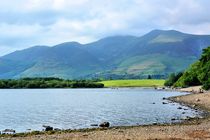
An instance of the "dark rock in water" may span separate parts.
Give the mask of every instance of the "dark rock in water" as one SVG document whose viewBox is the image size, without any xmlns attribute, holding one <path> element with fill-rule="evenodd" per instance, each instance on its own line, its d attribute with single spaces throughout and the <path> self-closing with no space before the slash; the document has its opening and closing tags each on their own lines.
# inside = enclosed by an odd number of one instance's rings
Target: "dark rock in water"
<svg viewBox="0 0 210 140">
<path fill-rule="evenodd" d="M 187 112 L 182 112 L 182 114 L 185 114 Z"/>
<path fill-rule="evenodd" d="M 155 104 L 155 102 L 151 103 L 154 104 Z"/>
<path fill-rule="evenodd" d="M 58 128 L 54 128 L 54 131 L 60 131 L 62 130 Z"/>
<path fill-rule="evenodd" d="M 182 107 L 178 107 L 177 109 L 182 109 Z"/>
<path fill-rule="evenodd" d="M 164 97 L 161 99 L 166 100 L 166 98 Z"/>
<path fill-rule="evenodd" d="M 101 127 L 109 127 L 110 125 L 110 123 L 108 122 L 104 122 L 99 125 Z"/>
<path fill-rule="evenodd" d="M 177 119 L 173 118 L 172 117 L 171 121 L 175 121 Z"/>
<path fill-rule="evenodd" d="M 6 129 L 2 131 L 2 134 L 15 134 L 17 132 L 15 130 L 11 129 Z"/>
<path fill-rule="evenodd" d="M 163 102 L 161 103 L 163 104 L 167 104 L 169 103 Z"/>
<path fill-rule="evenodd" d="M 98 126 L 98 124 L 92 124 L 89 126 Z"/>
<path fill-rule="evenodd" d="M 194 117 L 186 116 L 186 120 L 192 120 L 193 118 Z"/>
<path fill-rule="evenodd" d="M 44 125 L 43 126 L 45 129 L 45 131 L 52 131 L 53 129 L 53 127 Z"/>
<path fill-rule="evenodd" d="M 153 122 L 153 125 L 157 125 L 157 122 Z"/>
<path fill-rule="evenodd" d="M 53 127 L 49 126 L 45 128 L 45 131 L 52 131 L 53 129 Z"/>
</svg>

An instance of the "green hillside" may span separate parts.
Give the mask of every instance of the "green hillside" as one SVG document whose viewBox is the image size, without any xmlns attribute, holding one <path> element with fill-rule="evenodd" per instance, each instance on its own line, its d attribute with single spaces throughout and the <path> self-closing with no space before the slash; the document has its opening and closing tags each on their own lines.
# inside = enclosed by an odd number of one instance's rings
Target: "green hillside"
<svg viewBox="0 0 210 140">
<path fill-rule="evenodd" d="M 173 72 L 179 72 L 184 70 L 192 63 L 199 59 L 203 49 L 210 45 L 210 36 L 206 35 L 195 35 L 187 34 L 172 30 L 165 31 L 161 30 L 154 30 L 141 37 L 129 36 L 117 36 L 109 37 L 87 44 L 80 44 L 76 42 L 68 42 L 53 46 L 37 46 L 27 49 L 11 53 L 0 58 L 0 79 L 12 78 L 33 77 L 57 77 L 67 79 L 91 79 L 95 78 L 112 79 L 128 79 L 147 78 L 149 74 L 154 78 L 164 78 Z"/>
<path fill-rule="evenodd" d="M 206 89 L 210 89 L 210 47 L 209 47 L 205 49 L 204 48 L 201 58 L 199 60 L 190 66 L 178 80 L 174 85 L 174 86 L 185 87 L 199 85 L 203 85 L 203 88 Z"/>
</svg>

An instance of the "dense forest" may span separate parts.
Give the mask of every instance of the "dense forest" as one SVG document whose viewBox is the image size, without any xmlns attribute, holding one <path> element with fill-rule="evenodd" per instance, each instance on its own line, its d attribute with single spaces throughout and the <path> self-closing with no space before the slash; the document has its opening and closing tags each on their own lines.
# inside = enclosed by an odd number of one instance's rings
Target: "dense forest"
<svg viewBox="0 0 210 140">
<path fill-rule="evenodd" d="M 210 47 L 209 47 L 205 49 L 204 48 L 200 59 L 189 67 L 184 73 L 172 74 L 170 75 L 168 80 L 166 80 L 165 85 L 167 86 L 184 87 L 192 86 L 201 85 L 204 87 L 202 88 L 207 90 L 210 89 Z"/>
<path fill-rule="evenodd" d="M 18 88 L 102 88 L 105 86 L 101 83 L 98 83 L 94 81 L 86 80 L 66 80 L 58 78 L 24 78 L 22 79 L 16 79 L 0 80 L 0 88 L 5 88 L 5 89 L 9 88 L 13 89 Z"/>
</svg>

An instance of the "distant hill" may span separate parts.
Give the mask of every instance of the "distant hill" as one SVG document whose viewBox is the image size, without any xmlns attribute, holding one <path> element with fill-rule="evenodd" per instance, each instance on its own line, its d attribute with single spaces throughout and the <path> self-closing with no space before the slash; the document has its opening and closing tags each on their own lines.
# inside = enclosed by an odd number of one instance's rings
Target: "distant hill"
<svg viewBox="0 0 210 140">
<path fill-rule="evenodd" d="M 210 45 L 210 35 L 194 35 L 182 33 L 174 30 L 154 30 L 141 37 L 129 36 L 118 36 L 108 37 L 89 44 L 80 44 L 76 42 L 68 42 L 51 47 L 45 46 L 37 46 L 27 49 L 11 53 L 0 58 L 0 78 L 9 78 L 32 77 L 57 77 L 69 79 L 100 78 L 114 78 L 112 79 L 121 78 L 145 78 L 149 75 L 156 77 L 164 77 L 173 72 L 177 72 L 182 71 L 188 67 L 192 63 L 199 59 L 203 49 Z"/>
</svg>

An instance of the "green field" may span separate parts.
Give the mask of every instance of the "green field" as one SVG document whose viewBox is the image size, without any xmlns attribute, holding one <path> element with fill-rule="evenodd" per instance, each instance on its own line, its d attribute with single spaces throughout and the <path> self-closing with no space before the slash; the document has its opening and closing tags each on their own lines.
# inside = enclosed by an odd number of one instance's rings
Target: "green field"
<svg viewBox="0 0 210 140">
<path fill-rule="evenodd" d="M 160 86 L 164 86 L 164 84 L 165 80 L 156 80 L 152 79 L 150 80 L 147 79 L 143 80 L 115 80 L 103 81 L 99 83 L 103 83 L 105 87 L 149 87 Z"/>
</svg>

